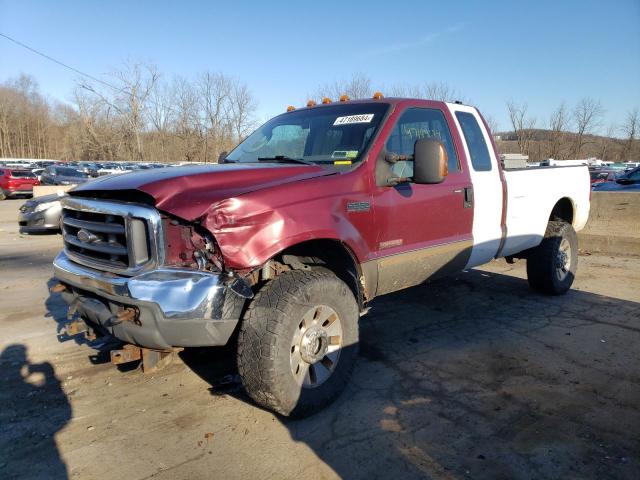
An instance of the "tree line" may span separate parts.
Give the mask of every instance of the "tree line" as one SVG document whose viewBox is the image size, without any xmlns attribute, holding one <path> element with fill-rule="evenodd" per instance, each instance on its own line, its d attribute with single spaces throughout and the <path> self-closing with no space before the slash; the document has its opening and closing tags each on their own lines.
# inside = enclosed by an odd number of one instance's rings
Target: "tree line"
<svg viewBox="0 0 640 480">
<path fill-rule="evenodd" d="M 166 81 L 153 65 L 134 63 L 112 73 L 106 81 L 79 81 L 72 92 L 72 101 L 68 104 L 45 99 L 39 91 L 37 83 L 32 77 L 24 75 L 0 85 L 0 157 L 23 158 L 79 159 L 93 161 L 127 160 L 148 161 L 217 161 L 219 152 L 230 149 L 249 133 L 254 126 L 255 100 L 247 85 L 236 78 L 220 72 L 204 72 L 193 78 L 176 77 Z"/>
<path fill-rule="evenodd" d="M 529 113 L 527 103 L 518 103 L 512 100 L 506 103 L 512 130 L 500 136 L 498 143 L 505 150 L 515 150 L 535 160 L 550 158 L 557 159 L 579 159 L 594 157 L 610 161 L 640 160 L 640 140 L 638 136 L 640 125 L 640 110 L 636 107 L 627 111 L 623 123 L 619 125 L 610 123 L 603 132 L 605 110 L 601 102 L 590 97 L 583 97 L 572 108 L 562 101 L 546 120 L 538 124 L 537 119 Z M 512 146 L 507 145 L 511 140 Z"/>
<path fill-rule="evenodd" d="M 43 158 L 103 161 L 118 160 L 163 161 L 194 161 L 215 162 L 221 152 L 229 150 L 256 127 L 256 100 L 248 86 L 239 79 L 220 72 L 204 72 L 192 78 L 181 77 L 165 78 L 153 64 L 128 63 L 122 69 L 114 71 L 104 79 L 78 80 L 69 103 L 48 100 L 41 94 L 33 77 L 22 75 L 0 85 L 0 157 L 19 158 Z M 564 101 L 542 122 L 530 114 L 527 104 L 509 100 L 506 104 L 511 129 L 498 135 L 497 145 L 501 153 L 519 152 L 528 155 L 531 160 L 597 157 L 607 160 L 638 160 L 640 156 L 640 114 L 637 108 L 630 109 L 621 125 L 608 124 L 604 135 L 595 135 L 603 130 L 604 108 L 599 101 L 586 97 L 570 107 Z M 352 99 L 371 97 L 374 93 L 373 82 L 367 74 L 357 73 L 348 78 L 320 85 L 306 97 L 320 101 L 324 96 L 336 100 L 345 93 Z M 379 88 L 387 95 L 473 103 L 460 92 L 445 83 L 428 82 L 423 84 L 398 84 Z M 500 130 L 493 115 L 482 112 L 494 134 Z"/>
</svg>

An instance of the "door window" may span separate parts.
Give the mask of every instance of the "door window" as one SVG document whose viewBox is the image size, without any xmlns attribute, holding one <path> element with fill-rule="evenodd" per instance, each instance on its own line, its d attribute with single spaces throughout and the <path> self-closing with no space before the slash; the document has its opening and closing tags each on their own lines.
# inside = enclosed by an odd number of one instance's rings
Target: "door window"
<svg viewBox="0 0 640 480">
<path fill-rule="evenodd" d="M 474 115 L 470 113 L 458 111 L 456 115 L 461 127 L 466 142 L 468 147 L 472 165 L 475 171 L 491 171 L 492 167 L 489 151 L 482 131 Z"/>
<path fill-rule="evenodd" d="M 415 141 L 426 138 L 436 139 L 443 143 L 448 155 L 448 165 L 449 173 L 459 171 L 459 164 L 450 131 L 443 113 L 437 109 L 409 108 L 401 115 L 394 127 L 386 144 L 386 150 L 391 153 L 407 156 L 409 160 L 396 162 L 392 168 L 394 176 L 412 178 L 413 174 L 413 157 Z"/>
</svg>

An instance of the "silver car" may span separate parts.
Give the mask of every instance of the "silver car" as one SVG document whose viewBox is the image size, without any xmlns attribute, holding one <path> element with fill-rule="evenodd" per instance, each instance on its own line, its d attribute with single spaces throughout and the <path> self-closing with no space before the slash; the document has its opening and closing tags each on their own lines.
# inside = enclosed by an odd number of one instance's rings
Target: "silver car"
<svg viewBox="0 0 640 480">
<path fill-rule="evenodd" d="M 31 233 L 60 230 L 62 208 L 60 199 L 64 197 L 56 193 L 31 199 L 25 202 L 19 209 L 19 229 L 20 233 Z"/>
</svg>

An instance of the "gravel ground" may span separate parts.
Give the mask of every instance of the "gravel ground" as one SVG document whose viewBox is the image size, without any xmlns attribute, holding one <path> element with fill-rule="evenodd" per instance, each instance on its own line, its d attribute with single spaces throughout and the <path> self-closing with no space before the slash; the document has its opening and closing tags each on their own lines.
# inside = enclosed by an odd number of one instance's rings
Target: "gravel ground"
<svg viewBox="0 0 640 480">
<path fill-rule="evenodd" d="M 108 363 L 108 357 L 79 340 L 59 334 L 65 308 L 58 295 L 49 296 L 50 264 L 61 243 L 59 235 L 19 236 L 15 219 L 20 200 L 0 202 L 0 478 L 157 479 L 236 478 L 312 479 L 337 478 L 640 478 L 640 258 L 582 256 L 574 289 L 565 296 L 551 298 L 533 294 L 526 285 L 523 262 L 511 266 L 501 261 L 431 284 L 377 299 L 361 324 L 361 356 L 351 385 L 335 405 L 302 422 L 285 420 L 252 405 L 238 383 L 231 349 L 187 350 L 167 368 L 150 376 L 136 370 L 122 371 Z"/>
</svg>

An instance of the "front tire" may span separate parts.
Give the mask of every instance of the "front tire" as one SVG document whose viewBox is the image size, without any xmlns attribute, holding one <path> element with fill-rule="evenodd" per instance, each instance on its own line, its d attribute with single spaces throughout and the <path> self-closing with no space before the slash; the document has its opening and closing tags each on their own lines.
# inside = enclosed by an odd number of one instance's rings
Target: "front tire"
<svg viewBox="0 0 640 480">
<path fill-rule="evenodd" d="M 256 295 L 243 318 L 238 341 L 238 369 L 245 388 L 250 397 L 260 405 L 285 416 L 304 417 L 317 412 L 335 400 L 345 388 L 349 380 L 357 358 L 359 308 L 352 292 L 345 283 L 328 270 L 318 269 L 286 271 L 265 285 Z"/>
<path fill-rule="evenodd" d="M 570 288 L 574 280 L 578 261 L 578 245 L 576 232 L 569 223 L 558 221 L 549 221 L 545 235 L 540 245 L 531 251 L 527 258 L 527 274 L 530 287 L 538 292 L 551 295 L 560 295 L 566 293 Z"/>
</svg>

